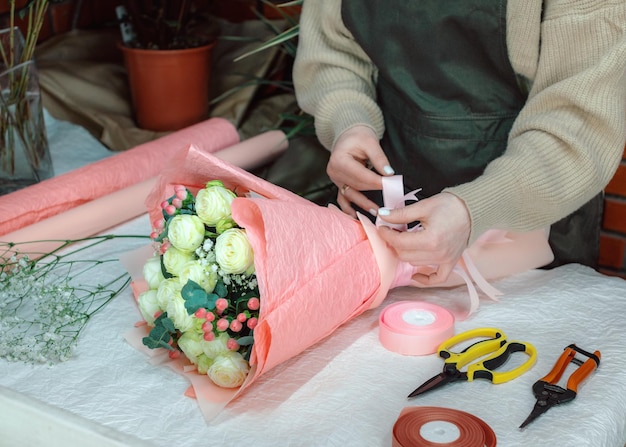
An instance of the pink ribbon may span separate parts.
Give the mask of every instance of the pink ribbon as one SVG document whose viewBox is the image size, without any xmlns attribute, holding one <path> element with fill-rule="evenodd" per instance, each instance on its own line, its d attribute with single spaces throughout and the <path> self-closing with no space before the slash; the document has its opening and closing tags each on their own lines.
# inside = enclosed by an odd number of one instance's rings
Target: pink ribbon
<svg viewBox="0 0 626 447">
<path fill-rule="evenodd" d="M 492 300 L 498 301 L 498 296 L 502 294 L 486 280 L 477 268 L 466 248 L 461 258 L 452 271 L 462 278 L 468 289 L 470 301 L 469 316 L 477 310 L 479 303 L 478 288 Z M 395 176 L 383 177 L 382 181 L 384 206 L 393 209 L 405 206 L 407 201 L 418 201 L 416 194 L 420 189 L 404 194 L 403 178 L 400 174 Z M 437 266 L 416 266 L 404 261 L 399 261 L 396 268 L 396 272 L 390 288 L 405 286 L 417 286 L 421 284 L 412 277 L 419 272 L 435 271 Z M 406 224 L 391 224 L 386 222 L 378 216 L 375 223 L 377 227 L 384 225 L 400 231 L 420 231 L 424 228 L 419 224 L 409 229 Z M 491 235 L 487 234 L 483 240 L 492 239 Z"/>
</svg>

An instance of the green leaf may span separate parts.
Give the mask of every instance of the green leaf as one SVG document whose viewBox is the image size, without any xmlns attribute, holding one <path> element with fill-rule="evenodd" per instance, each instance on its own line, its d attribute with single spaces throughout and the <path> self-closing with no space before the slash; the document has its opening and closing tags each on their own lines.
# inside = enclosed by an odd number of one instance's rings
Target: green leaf
<svg viewBox="0 0 626 447">
<path fill-rule="evenodd" d="M 282 44 L 284 44 L 287 50 L 292 54 L 292 51 L 295 55 L 295 50 L 289 40 L 298 36 L 299 32 L 299 24 L 288 29 L 274 37 L 270 39 L 255 49 L 241 55 L 234 59 L 234 63 L 242 59 L 251 55 L 276 46 Z"/>
<path fill-rule="evenodd" d="M 163 341 L 159 341 L 158 343 L 158 347 L 165 349 L 169 351 L 175 351 L 175 349 L 169 344 Z"/>
<path fill-rule="evenodd" d="M 206 309 L 211 310 L 215 309 L 217 299 L 221 298 L 220 297 L 214 293 L 212 293 L 207 295 L 207 304 Z"/>
<path fill-rule="evenodd" d="M 173 333 L 176 332 L 176 329 L 171 319 L 169 318 L 163 318 L 161 321 L 163 328 L 169 332 L 169 333 Z"/>
<path fill-rule="evenodd" d="M 248 335 L 250 336 L 245 336 L 238 339 L 237 340 L 238 344 L 241 346 L 249 346 L 253 344 L 254 340 L 252 335 Z"/>
<path fill-rule="evenodd" d="M 228 294 L 228 290 L 226 286 L 223 282 L 222 280 L 219 280 L 216 285 L 214 289 L 213 293 L 219 296 L 220 297 L 226 297 Z"/>
<path fill-rule="evenodd" d="M 157 340 L 155 340 L 149 337 L 143 337 L 142 340 L 143 345 L 144 345 L 151 349 L 157 349 L 159 346 L 159 341 Z"/>
<path fill-rule="evenodd" d="M 198 284 L 191 280 L 189 280 L 181 290 L 181 295 L 185 302 L 185 307 L 189 315 L 193 314 L 200 308 L 209 308 L 210 301 L 205 290 Z"/>
<path fill-rule="evenodd" d="M 150 331 L 149 336 L 152 339 L 158 341 L 163 341 L 168 342 L 171 340 L 171 336 L 169 331 L 163 326 L 158 325 L 160 326 L 156 326 Z"/>
</svg>

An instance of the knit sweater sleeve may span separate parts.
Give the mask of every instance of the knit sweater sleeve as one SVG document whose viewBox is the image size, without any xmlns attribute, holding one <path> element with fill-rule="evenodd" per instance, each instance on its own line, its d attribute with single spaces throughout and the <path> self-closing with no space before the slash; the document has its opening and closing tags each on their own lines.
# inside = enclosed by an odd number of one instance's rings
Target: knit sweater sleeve
<svg viewBox="0 0 626 447">
<path fill-rule="evenodd" d="M 304 2 L 300 22 L 300 32 L 296 59 L 294 63 L 293 77 L 297 100 L 300 108 L 314 117 L 316 132 L 319 140 L 327 149 L 331 149 L 338 136 L 344 131 L 356 125 L 364 125 L 373 129 L 380 139 L 384 131 L 383 115 L 376 103 L 375 82 L 377 72 L 371 61 L 356 42 L 341 20 L 341 0 L 316 0 Z"/>
<path fill-rule="evenodd" d="M 622 157 L 626 136 L 626 2 L 622 0 L 545 0 L 541 29 L 541 44 L 535 79 L 527 101 L 513 126 L 505 153 L 488 165 L 483 175 L 474 181 L 447 189 L 466 203 L 472 220 L 470 243 L 488 229 L 495 228 L 518 231 L 527 231 L 551 224 L 575 210 L 601 191 L 611 179 Z M 509 40 L 522 37 L 509 35 Z"/>
</svg>

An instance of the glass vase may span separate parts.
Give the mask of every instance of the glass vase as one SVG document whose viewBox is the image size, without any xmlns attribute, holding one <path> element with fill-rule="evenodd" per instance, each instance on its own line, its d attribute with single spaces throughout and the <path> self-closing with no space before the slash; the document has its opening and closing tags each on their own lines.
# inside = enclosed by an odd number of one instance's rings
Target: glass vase
<svg viewBox="0 0 626 447">
<path fill-rule="evenodd" d="M 9 193 L 53 176 L 53 170 L 43 115 L 43 107 L 35 62 L 31 60 L 15 65 L 0 64 L 0 195 Z M 9 39 L 5 29 L 0 34 L 0 42 L 6 55 L 10 51 L 17 55 L 21 53 L 20 43 L 24 41 L 20 34 Z"/>
</svg>

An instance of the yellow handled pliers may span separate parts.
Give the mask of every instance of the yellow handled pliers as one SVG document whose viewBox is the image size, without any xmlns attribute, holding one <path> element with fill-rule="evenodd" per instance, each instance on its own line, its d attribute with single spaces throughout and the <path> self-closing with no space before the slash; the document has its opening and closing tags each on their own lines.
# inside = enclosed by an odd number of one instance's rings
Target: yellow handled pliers
<svg viewBox="0 0 626 447">
<path fill-rule="evenodd" d="M 461 333 L 452 337 L 441 344 L 438 349 L 438 355 L 444 359 L 444 366 L 443 371 L 425 382 L 407 396 L 411 398 L 455 381 L 472 381 L 476 378 L 486 379 L 495 384 L 503 383 L 518 377 L 529 370 L 535 364 L 537 355 L 535 347 L 531 343 L 516 341 L 508 341 L 504 333 L 496 328 L 478 328 Z M 520 365 L 510 370 L 504 371 L 496 371 L 505 364 L 512 354 L 517 352 L 521 352 L 527 355 L 528 359 Z M 459 352 L 452 351 L 454 347 L 477 338 L 480 339 Z M 460 370 L 467 366 L 465 371 Z"/>
</svg>

